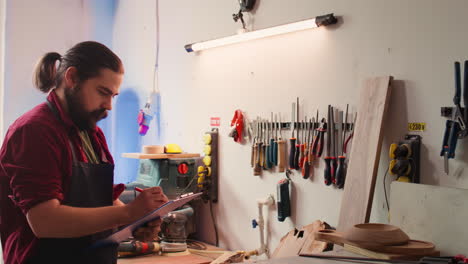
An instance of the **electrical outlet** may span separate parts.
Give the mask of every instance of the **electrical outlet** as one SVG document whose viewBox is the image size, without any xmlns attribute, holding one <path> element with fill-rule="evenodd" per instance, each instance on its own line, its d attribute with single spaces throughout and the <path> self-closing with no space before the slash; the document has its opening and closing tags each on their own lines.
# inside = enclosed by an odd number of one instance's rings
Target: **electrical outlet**
<svg viewBox="0 0 468 264">
<path fill-rule="evenodd" d="M 202 160 L 203 164 L 198 165 L 198 187 L 203 193 L 202 198 L 205 202 L 209 201 L 216 202 L 218 201 L 218 129 L 214 128 L 210 131 L 205 133 L 204 138 L 205 145 L 204 150 L 205 155 Z"/>
</svg>

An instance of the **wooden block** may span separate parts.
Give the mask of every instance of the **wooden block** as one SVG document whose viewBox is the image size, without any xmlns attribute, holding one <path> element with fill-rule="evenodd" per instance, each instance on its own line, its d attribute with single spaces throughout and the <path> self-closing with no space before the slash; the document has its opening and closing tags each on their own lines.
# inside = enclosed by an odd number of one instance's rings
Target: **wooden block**
<svg viewBox="0 0 468 264">
<path fill-rule="evenodd" d="M 340 214 L 337 231 L 344 231 L 348 228 L 356 224 L 367 223 L 369 220 L 373 197 L 382 143 L 384 124 L 384 116 L 389 105 L 391 76 L 373 78 L 366 80 L 360 94 L 360 99 L 358 107 L 358 114 L 352 141 L 352 146 L 342 201 Z"/>
<path fill-rule="evenodd" d="M 210 264 L 222 264 L 235 263 L 239 263 L 243 262 L 244 258 L 244 254 L 240 252 L 225 252 L 225 253 L 211 262 Z"/>
<path fill-rule="evenodd" d="M 299 230 L 292 230 L 286 235 L 282 238 L 279 244 L 273 253 L 271 258 L 279 258 L 291 256 L 296 256 L 303 253 L 316 253 L 323 252 L 327 247 L 328 243 L 320 241 L 316 241 L 314 235 L 317 231 L 322 229 L 329 228 L 329 225 L 316 219 L 313 223 L 306 226 Z"/>
<path fill-rule="evenodd" d="M 373 251 L 365 249 L 352 245 L 348 244 L 344 244 L 344 249 L 347 251 L 354 253 L 372 258 L 384 259 L 391 260 L 418 260 L 425 256 L 439 256 L 441 252 L 437 251 L 433 251 L 432 253 L 421 255 L 407 255 L 401 254 L 385 253 Z"/>
</svg>

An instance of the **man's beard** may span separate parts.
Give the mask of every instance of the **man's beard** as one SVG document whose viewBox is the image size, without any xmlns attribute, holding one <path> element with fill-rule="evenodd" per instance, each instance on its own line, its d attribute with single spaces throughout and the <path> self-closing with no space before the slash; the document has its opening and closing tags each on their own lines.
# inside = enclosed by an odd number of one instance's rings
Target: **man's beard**
<svg viewBox="0 0 468 264">
<path fill-rule="evenodd" d="M 107 117 L 107 112 L 104 108 L 96 110 L 89 112 L 83 109 L 81 87 L 80 85 L 65 90 L 65 98 L 67 103 L 69 114 L 72 120 L 75 124 L 80 130 L 84 130 L 95 129 L 97 122 Z"/>
</svg>

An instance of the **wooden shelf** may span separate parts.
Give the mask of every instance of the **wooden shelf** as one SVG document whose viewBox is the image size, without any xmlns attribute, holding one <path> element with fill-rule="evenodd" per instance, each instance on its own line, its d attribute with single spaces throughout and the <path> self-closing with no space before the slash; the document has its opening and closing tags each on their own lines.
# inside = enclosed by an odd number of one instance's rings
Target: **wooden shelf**
<svg viewBox="0 0 468 264">
<path fill-rule="evenodd" d="M 122 157 L 128 158 L 141 159 L 160 159 L 179 158 L 191 158 L 200 157 L 200 154 L 196 153 L 191 153 L 171 154 L 166 154 L 168 153 L 162 154 L 154 154 L 136 153 L 122 153 Z"/>
</svg>

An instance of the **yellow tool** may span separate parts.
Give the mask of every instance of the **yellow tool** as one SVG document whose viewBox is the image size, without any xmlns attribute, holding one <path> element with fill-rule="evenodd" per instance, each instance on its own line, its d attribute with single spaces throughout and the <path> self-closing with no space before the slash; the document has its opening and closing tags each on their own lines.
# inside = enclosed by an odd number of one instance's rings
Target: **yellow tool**
<svg viewBox="0 0 468 264">
<path fill-rule="evenodd" d="M 174 154 L 178 154 L 182 153 L 182 150 L 179 145 L 172 143 L 171 144 L 167 144 L 165 147 L 165 153 Z"/>
<path fill-rule="evenodd" d="M 211 144 L 212 140 L 211 134 L 207 133 L 203 136 L 203 140 L 206 145 L 207 145 Z"/>
<path fill-rule="evenodd" d="M 211 146 L 209 145 L 205 145 L 204 148 L 204 154 L 206 155 L 210 155 L 211 153 Z"/>
<path fill-rule="evenodd" d="M 389 167 L 389 171 L 391 175 L 397 175 L 397 181 L 404 182 L 412 182 L 410 175 L 413 169 L 411 165 L 412 153 L 412 146 L 408 143 L 398 143 L 400 144 L 392 143 L 389 150 L 389 155 L 391 159 Z"/>
<path fill-rule="evenodd" d="M 204 164 L 207 166 L 210 166 L 211 164 L 211 156 L 205 156 L 204 158 L 203 156 L 203 160 L 202 158 Z"/>
</svg>

